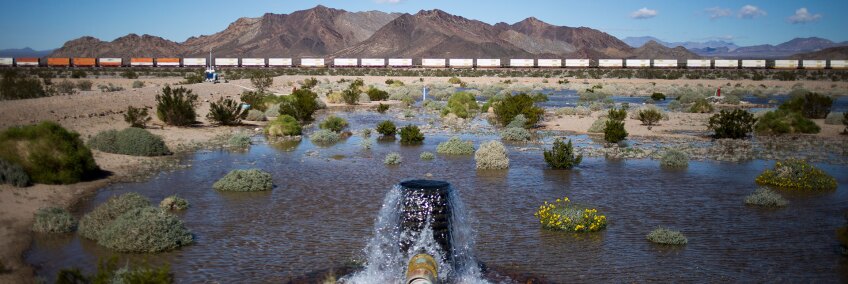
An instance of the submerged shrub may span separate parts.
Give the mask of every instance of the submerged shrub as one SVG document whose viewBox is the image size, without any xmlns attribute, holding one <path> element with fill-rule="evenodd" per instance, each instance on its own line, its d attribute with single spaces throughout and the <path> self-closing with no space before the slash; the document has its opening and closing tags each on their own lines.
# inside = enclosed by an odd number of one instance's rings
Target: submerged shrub
<svg viewBox="0 0 848 284">
<path fill-rule="evenodd" d="M 668 168 L 684 168 L 688 167 L 688 163 L 689 157 L 685 152 L 675 149 L 670 149 L 664 152 L 660 159 L 660 166 Z"/>
<path fill-rule="evenodd" d="M 25 187 L 29 185 L 31 181 L 29 176 L 21 166 L 17 164 L 14 164 L 3 159 L 0 159 L 0 184 L 9 184 L 16 187 Z"/>
<path fill-rule="evenodd" d="M 575 232 L 594 232 L 606 228 L 607 224 L 606 216 L 599 213 L 597 209 L 592 208 L 588 208 L 571 203 L 568 196 L 550 203 L 546 202 L 535 212 L 534 216 L 538 218 L 543 228 L 551 230 Z"/>
<path fill-rule="evenodd" d="M 651 99 L 655 101 L 665 100 L 666 98 L 666 96 L 662 93 L 654 93 L 651 95 Z"/>
<path fill-rule="evenodd" d="M 422 152 L 419 156 L 420 159 L 423 160 L 432 160 L 436 157 L 435 156 L 433 153 L 429 152 Z"/>
<path fill-rule="evenodd" d="M 386 120 L 381 122 L 377 125 L 376 130 L 379 133 L 384 136 L 393 136 L 397 133 L 397 129 L 395 125 L 392 121 Z"/>
<path fill-rule="evenodd" d="M 99 205 L 92 211 L 83 216 L 79 223 L 79 234 L 83 237 L 93 240 L 99 240 L 103 230 L 117 218 L 124 213 L 132 209 L 151 206 L 149 200 L 137 193 L 131 192 L 109 198 L 106 202 Z"/>
<path fill-rule="evenodd" d="M 312 133 L 309 137 L 311 141 L 315 144 L 320 145 L 326 145 L 333 144 L 337 142 L 341 139 L 340 135 L 336 132 L 329 130 L 325 129 L 321 129 Z"/>
<path fill-rule="evenodd" d="M 476 101 L 476 99 L 473 94 L 466 92 L 457 92 L 450 96 L 447 103 L 446 107 L 442 111 L 442 115 L 446 115 L 450 113 L 455 114 L 457 117 L 464 118 L 472 117 L 480 108 Z"/>
<path fill-rule="evenodd" d="M 625 129 L 624 125 L 624 121 L 620 120 L 610 119 L 605 123 L 604 132 L 604 140 L 610 143 L 617 143 L 625 139 L 628 135 Z"/>
<path fill-rule="evenodd" d="M 502 143 L 493 140 L 482 144 L 475 153 L 476 169 L 505 169 L 509 168 L 509 159 L 507 156 L 506 148 Z"/>
<path fill-rule="evenodd" d="M 280 115 L 268 124 L 265 128 L 265 133 L 270 136 L 288 136 L 299 135 L 302 133 L 302 129 L 299 123 L 296 119 L 291 116 L 287 115 Z"/>
<path fill-rule="evenodd" d="M 781 188 L 799 190 L 831 190 L 836 189 L 837 184 L 835 179 L 822 170 L 815 167 L 802 160 L 787 160 L 776 162 L 774 169 L 767 169 L 756 178 L 757 184 L 773 186 Z"/>
<path fill-rule="evenodd" d="M 779 108 L 781 110 L 785 110 L 800 113 L 806 118 L 815 119 L 822 119 L 826 117 L 830 111 L 833 101 L 834 100 L 830 97 L 809 92 L 803 95 L 792 95 L 792 98 L 782 104 Z"/>
<path fill-rule="evenodd" d="M 33 231 L 43 233 L 66 233 L 73 232 L 77 224 L 76 220 L 70 213 L 63 209 L 54 207 L 40 208 L 35 214 L 34 221 L 32 228 Z"/>
<path fill-rule="evenodd" d="M 147 108 L 136 108 L 132 106 L 128 106 L 126 113 L 123 114 L 124 120 L 131 125 L 131 127 L 141 128 L 145 128 L 147 123 L 151 120 L 151 117 L 149 116 Z"/>
<path fill-rule="evenodd" d="M 384 159 L 384 164 L 389 165 L 397 165 L 401 163 L 402 163 L 402 158 L 399 153 L 395 152 L 390 152 L 392 153 L 387 154 Z"/>
<path fill-rule="evenodd" d="M 249 121 L 266 121 L 267 119 L 265 113 L 261 111 L 253 109 L 252 109 L 248 111 L 246 116 L 245 119 Z"/>
<path fill-rule="evenodd" d="M 652 242 L 657 244 L 672 245 L 682 245 L 687 244 L 688 241 L 686 237 L 680 232 L 661 227 L 658 227 L 646 235 L 646 239 Z"/>
<path fill-rule="evenodd" d="M 197 115 L 195 109 L 198 98 L 196 94 L 193 94 L 191 90 L 181 87 L 172 89 L 169 85 L 162 89 L 161 94 L 156 94 L 157 110 L 157 117 L 162 121 L 170 125 L 179 126 L 187 126 L 193 124 Z"/>
<path fill-rule="evenodd" d="M 453 136 L 448 141 L 440 143 L 437 147 L 437 153 L 441 154 L 454 155 L 470 155 L 474 153 L 474 147 L 472 141 L 462 141 L 459 137 Z"/>
<path fill-rule="evenodd" d="M 338 117 L 333 115 L 330 115 L 323 121 L 319 124 L 320 129 L 325 129 L 336 132 L 340 132 L 348 126 L 348 122 L 343 118 Z"/>
<path fill-rule="evenodd" d="M 570 169 L 580 164 L 582 160 L 582 155 L 575 155 L 571 139 L 567 143 L 563 143 L 560 139 L 556 139 L 553 143 L 551 151 L 545 150 L 543 152 L 544 159 L 548 166 L 554 169 Z"/>
<path fill-rule="evenodd" d="M 757 120 L 754 115 L 744 110 L 738 109 L 730 111 L 722 110 L 721 112 L 710 117 L 709 121 L 708 128 L 715 131 L 714 138 L 720 139 L 724 138 L 741 139 L 746 137 L 752 130 L 754 125 Z"/>
<path fill-rule="evenodd" d="M 425 138 L 418 127 L 414 125 L 408 125 L 400 129 L 401 143 L 410 144 L 417 144 L 422 142 Z"/>
<path fill-rule="evenodd" d="M 172 250 L 193 243 L 193 238 L 191 233 L 177 217 L 165 211 L 151 207 L 142 207 L 132 209 L 122 214 L 104 229 L 97 243 L 103 246 L 121 252 L 152 253 Z"/>
<path fill-rule="evenodd" d="M 523 128 L 515 127 L 509 127 L 501 131 L 501 139 L 508 141 L 514 141 L 519 142 L 528 141 L 531 139 L 532 135 L 529 130 Z"/>
<path fill-rule="evenodd" d="M 112 130 L 102 131 L 90 139 L 89 144 L 91 148 L 105 152 L 110 153 L 138 156 L 158 156 L 171 154 L 161 137 L 153 134 L 144 129 L 131 127 L 120 131 Z"/>
<path fill-rule="evenodd" d="M 298 89 L 288 96 L 285 96 L 283 101 L 279 105 L 279 115 L 289 115 L 300 121 L 308 121 L 312 120 L 312 114 L 319 109 L 318 98 L 317 94 L 308 89 Z"/>
<path fill-rule="evenodd" d="M 187 200 L 176 195 L 172 195 L 163 199 L 159 204 L 159 208 L 169 210 L 184 210 L 189 207 L 189 203 Z"/>
<path fill-rule="evenodd" d="M 802 116 L 800 113 L 778 109 L 780 110 L 766 112 L 763 116 L 759 118 L 754 128 L 756 133 L 759 135 L 774 135 L 800 133 L 814 134 L 820 132 L 820 127 L 810 120 Z"/>
<path fill-rule="evenodd" d="M 250 169 L 246 170 L 234 170 L 230 172 L 212 185 L 215 190 L 223 191 L 246 192 L 271 190 L 273 187 L 273 182 L 271 174 L 258 169 Z"/>
<path fill-rule="evenodd" d="M 532 98 L 526 94 L 520 94 L 518 95 L 506 96 L 505 98 L 493 104 L 494 112 L 499 123 L 503 126 L 508 125 L 518 114 L 523 114 L 527 121 L 524 127 L 531 127 L 537 123 L 544 113 L 543 109 L 535 106 Z"/>
<path fill-rule="evenodd" d="M 57 184 L 67 184 L 79 182 L 84 178 L 91 176 L 99 170 L 90 151 L 79 138 L 79 134 L 67 130 L 55 122 L 43 122 L 33 125 L 11 127 L 0 133 L 0 158 L 7 161 L 21 166 L 34 183 Z"/>
<path fill-rule="evenodd" d="M 766 188 L 758 188 L 755 192 L 745 198 L 745 204 L 753 206 L 766 207 L 782 207 L 787 205 L 789 202 L 778 193 L 770 189 Z"/>
<path fill-rule="evenodd" d="M 587 132 L 592 133 L 604 133 L 604 130 L 606 126 L 606 122 L 610 120 L 606 117 L 600 117 L 595 120 L 587 131 Z"/>
<path fill-rule="evenodd" d="M 227 141 L 227 145 L 231 147 L 240 148 L 248 148 L 251 144 L 251 136 L 245 133 L 241 132 L 237 132 L 232 135 Z"/>
</svg>

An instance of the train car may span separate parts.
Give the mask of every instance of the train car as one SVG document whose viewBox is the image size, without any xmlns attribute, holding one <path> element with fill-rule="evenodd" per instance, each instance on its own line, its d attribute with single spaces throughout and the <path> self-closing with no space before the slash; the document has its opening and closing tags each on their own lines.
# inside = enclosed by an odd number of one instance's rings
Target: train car
<svg viewBox="0 0 848 284">
<path fill-rule="evenodd" d="M 388 61 L 388 66 L 397 68 L 400 67 L 409 67 L 413 66 L 413 59 L 407 58 L 389 58 Z"/>
<path fill-rule="evenodd" d="M 292 58 L 268 58 L 268 66 L 271 67 L 291 67 L 293 66 L 293 62 Z"/>
<path fill-rule="evenodd" d="M 474 66 L 474 60 L 472 59 L 458 59 L 452 58 L 448 60 L 448 63 L 449 67 L 454 68 L 473 68 Z"/>
<path fill-rule="evenodd" d="M 357 67 L 358 65 L 358 59 L 356 58 L 334 58 L 333 61 L 333 67 Z"/>
<path fill-rule="evenodd" d="M 207 66 L 207 59 L 205 58 L 183 58 L 182 61 L 182 65 L 185 67 L 198 67 Z"/>
<path fill-rule="evenodd" d="M 848 60 L 829 60 L 829 67 L 832 69 L 848 69 Z"/>
<path fill-rule="evenodd" d="M 325 67 L 325 62 L 324 58 L 301 58 L 300 67 L 307 67 L 312 68 L 321 67 Z"/>
<path fill-rule="evenodd" d="M 385 67 L 386 65 L 386 60 L 383 58 L 363 58 L 361 59 L 360 59 L 362 68 L 363 67 Z"/>
<path fill-rule="evenodd" d="M 827 61 L 825 60 L 803 60 L 802 63 L 802 68 L 807 69 L 825 69 L 827 66 Z"/>
<path fill-rule="evenodd" d="M 500 68 L 501 66 L 501 60 L 499 59 L 476 59 L 476 66 L 479 68 Z"/>
<path fill-rule="evenodd" d="M 649 59 L 626 59 L 625 62 L 625 67 L 628 68 L 650 68 L 651 66 L 651 60 Z"/>
<path fill-rule="evenodd" d="M 14 59 L 12 58 L 0 58 L 0 66 L 5 66 L 10 67 L 14 65 Z"/>
<path fill-rule="evenodd" d="M 742 68 L 766 68 L 766 60 L 742 60 Z"/>
<path fill-rule="evenodd" d="M 711 68 L 711 61 L 708 59 L 688 59 L 686 62 L 686 68 Z"/>
<path fill-rule="evenodd" d="M 149 66 L 154 66 L 154 59 L 152 58 L 131 58 L 130 61 L 130 66 L 134 67 Z"/>
<path fill-rule="evenodd" d="M 39 58 L 34 58 L 29 57 L 25 58 L 16 58 L 14 59 L 15 63 L 16 66 L 21 67 L 38 67 L 39 65 Z"/>
<path fill-rule="evenodd" d="M 101 67 L 121 67 L 123 62 L 123 58 L 98 58 L 98 66 Z"/>
<path fill-rule="evenodd" d="M 155 61 L 156 66 L 161 67 L 179 67 L 180 65 L 180 58 L 156 58 Z"/>
<path fill-rule="evenodd" d="M 678 66 L 678 60 L 674 59 L 654 59 L 653 61 L 653 65 L 651 65 L 655 68 L 677 68 Z"/>
<path fill-rule="evenodd" d="M 244 67 L 266 67 L 265 58 L 242 58 L 241 61 L 241 66 Z"/>
<path fill-rule="evenodd" d="M 50 67 L 70 67 L 71 63 L 70 58 L 47 58 L 47 66 Z"/>
<path fill-rule="evenodd" d="M 239 65 L 239 59 L 237 58 L 214 58 L 214 66 L 227 67 L 238 67 Z"/>
<path fill-rule="evenodd" d="M 424 58 L 423 60 L 422 58 L 422 65 L 423 67 L 432 68 L 442 68 L 446 67 L 446 59 L 445 59 Z"/>
<path fill-rule="evenodd" d="M 535 60 L 533 59 L 510 59 L 509 63 L 509 67 L 516 68 L 530 68 L 535 67 Z"/>
<path fill-rule="evenodd" d="M 541 68 L 560 68 L 564 65 L 562 59 L 538 59 L 537 62 L 537 66 Z"/>
<path fill-rule="evenodd" d="M 775 63 L 774 68 L 777 69 L 798 69 L 799 65 L 799 61 L 797 60 L 775 60 Z"/>
<path fill-rule="evenodd" d="M 598 63 L 598 67 L 603 68 L 622 68 L 624 67 L 623 63 L 624 59 L 599 59 Z"/>
<path fill-rule="evenodd" d="M 72 58 L 72 65 L 75 67 L 95 67 L 96 65 L 96 59 L 94 58 Z"/>
<path fill-rule="evenodd" d="M 718 60 L 714 60 L 714 67 L 717 68 L 739 68 L 739 60 L 724 60 L 716 59 Z"/>
<path fill-rule="evenodd" d="M 589 68 L 591 63 L 591 59 L 565 59 L 565 67 L 568 68 Z M 541 65 L 541 59 L 540 61 L 540 67 Z"/>
</svg>

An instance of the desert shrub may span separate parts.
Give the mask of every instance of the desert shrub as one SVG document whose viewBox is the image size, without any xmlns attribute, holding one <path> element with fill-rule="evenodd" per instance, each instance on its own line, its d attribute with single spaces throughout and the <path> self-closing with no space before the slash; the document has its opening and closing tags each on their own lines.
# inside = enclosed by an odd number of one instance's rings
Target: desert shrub
<svg viewBox="0 0 848 284">
<path fill-rule="evenodd" d="M 825 124 L 834 125 L 843 125 L 842 121 L 845 116 L 845 112 L 830 112 L 825 119 Z"/>
<path fill-rule="evenodd" d="M 531 127 L 536 124 L 544 113 L 543 109 L 535 106 L 532 98 L 525 94 L 520 94 L 518 95 L 507 96 L 503 99 L 493 104 L 494 112 L 499 123 L 503 126 L 507 125 L 519 114 L 523 114 L 527 120 L 525 127 Z"/>
<path fill-rule="evenodd" d="M 448 100 L 446 107 L 442 111 L 442 115 L 446 115 L 452 113 L 461 118 L 467 118 L 473 116 L 480 109 L 473 94 L 466 92 L 459 92 L 452 94 Z"/>
<path fill-rule="evenodd" d="M 280 116 L 280 104 L 278 103 L 274 104 L 273 104 L 268 107 L 268 110 L 265 111 L 265 115 L 267 118 L 276 117 Z"/>
<path fill-rule="evenodd" d="M 316 86 L 319 82 L 316 78 L 312 77 L 311 78 L 305 79 L 301 85 L 303 89 L 304 88 L 311 89 L 311 88 Z"/>
<path fill-rule="evenodd" d="M 360 143 L 360 147 L 365 150 L 370 150 L 372 147 L 372 141 L 369 139 L 362 139 Z"/>
<path fill-rule="evenodd" d="M 7 70 L 2 73 L 2 79 L 0 79 L 0 100 L 6 100 L 23 99 L 44 97 L 49 95 L 41 81 L 37 78 L 28 76 L 20 76 L 17 71 L 11 70 Z"/>
<path fill-rule="evenodd" d="M 627 118 L 627 111 L 623 109 L 621 109 L 611 108 L 608 112 L 607 116 L 610 120 L 614 120 L 623 121 Z"/>
<path fill-rule="evenodd" d="M 733 95 L 726 95 L 728 96 L 724 96 L 724 97 L 722 100 L 723 103 L 734 105 L 738 105 L 742 102 L 741 101 L 740 97 Z"/>
<path fill-rule="evenodd" d="M 563 143 L 560 139 L 556 139 L 553 143 L 551 151 L 545 150 L 543 152 L 544 159 L 548 166 L 554 169 L 571 169 L 581 163 L 582 159 L 582 155 L 575 155 L 571 139 L 567 143 Z"/>
<path fill-rule="evenodd" d="M 696 100 L 689 109 L 690 114 L 691 113 L 709 113 L 713 111 L 713 107 L 706 99 L 702 98 L 701 98 L 697 100 Z"/>
<path fill-rule="evenodd" d="M 408 125 L 401 128 L 399 132 L 401 140 L 401 143 L 408 144 L 417 144 L 422 142 L 425 138 L 423 134 L 417 126 L 413 125 Z"/>
<path fill-rule="evenodd" d="M 76 88 L 83 91 L 91 91 L 93 84 L 90 80 L 81 80 L 76 83 Z"/>
<path fill-rule="evenodd" d="M 684 168 L 688 167 L 688 163 L 689 159 L 688 155 L 684 152 L 676 149 L 669 149 L 663 153 L 660 158 L 660 166 L 668 168 Z"/>
<path fill-rule="evenodd" d="M 367 93 L 360 93 L 357 102 L 360 103 L 370 103 L 371 101 Z"/>
<path fill-rule="evenodd" d="M 806 133 L 811 134 L 820 132 L 820 127 L 810 120 L 804 117 L 800 113 L 790 111 L 777 109 L 779 110 L 766 112 L 763 116 L 758 119 L 754 127 L 755 132 L 759 135 L 773 135 L 799 133 Z"/>
<path fill-rule="evenodd" d="M 651 95 L 651 99 L 655 101 L 665 100 L 666 98 L 666 96 L 662 93 L 654 93 Z"/>
<path fill-rule="evenodd" d="M 364 128 L 360 130 L 360 136 L 363 138 L 370 138 L 372 130 L 369 128 Z"/>
<path fill-rule="evenodd" d="M 437 153 L 441 154 L 454 155 L 470 155 L 474 153 L 474 147 L 472 141 L 462 141 L 459 137 L 455 136 L 446 141 L 441 143 L 437 146 Z"/>
<path fill-rule="evenodd" d="M 136 72 L 131 70 L 128 70 L 121 73 L 120 76 L 123 77 L 127 79 L 137 79 L 139 76 Z"/>
<path fill-rule="evenodd" d="M 227 145 L 231 147 L 240 148 L 248 148 L 251 144 L 251 136 L 246 133 L 242 132 L 238 132 L 231 135 L 227 141 Z"/>
<path fill-rule="evenodd" d="M 534 102 L 541 103 L 549 101 L 549 97 L 545 94 L 541 93 L 537 93 L 531 96 L 533 97 Z"/>
<path fill-rule="evenodd" d="M 624 121 L 612 119 L 610 119 L 605 123 L 604 130 L 604 140 L 610 143 L 617 143 L 625 139 L 628 135 L 624 127 Z"/>
<path fill-rule="evenodd" d="M 273 83 L 273 77 L 267 72 L 257 71 L 253 71 L 249 76 L 250 82 L 259 93 L 264 93 L 267 89 L 271 87 Z"/>
<path fill-rule="evenodd" d="M 610 120 L 606 117 L 600 117 L 595 120 L 587 131 L 587 132 L 592 133 L 603 133 L 607 122 Z"/>
<path fill-rule="evenodd" d="M 386 165 L 397 165 L 401 163 L 402 163 L 402 158 L 399 153 L 395 152 L 391 152 L 385 156 L 383 163 Z"/>
<path fill-rule="evenodd" d="M 163 199 L 159 204 L 159 208 L 167 210 L 184 210 L 189 207 L 189 203 L 187 200 L 176 195 L 172 195 Z"/>
<path fill-rule="evenodd" d="M 746 137 L 752 131 L 753 127 L 757 120 L 754 115 L 744 110 L 739 109 L 735 109 L 731 111 L 723 110 L 721 112 L 710 117 L 708 125 L 708 128 L 714 131 L 714 137 L 720 139 L 724 138 L 741 139 Z"/>
<path fill-rule="evenodd" d="M 388 100 L 389 96 L 388 92 L 372 87 L 367 91 L 368 98 L 372 101 L 383 101 Z"/>
<path fill-rule="evenodd" d="M 432 160 L 436 157 L 435 156 L 433 153 L 429 152 L 422 152 L 419 156 L 420 159 L 423 160 Z"/>
<path fill-rule="evenodd" d="M 130 192 L 118 196 L 114 196 L 110 198 L 105 202 L 99 205 L 92 211 L 83 216 L 79 223 L 78 231 L 81 236 L 95 241 L 99 240 L 102 233 L 114 220 L 124 213 L 132 209 L 147 207 L 151 205 L 148 199 L 134 192 Z"/>
<path fill-rule="evenodd" d="M 589 106 L 589 110 L 595 112 L 593 111 L 598 111 L 602 110 L 605 106 L 603 103 L 599 102 L 592 102 Z"/>
<path fill-rule="evenodd" d="M 267 119 L 264 112 L 254 109 L 248 110 L 245 119 L 249 121 L 263 121 L 267 120 Z"/>
<path fill-rule="evenodd" d="M 195 109 L 198 99 L 197 95 L 193 94 L 191 90 L 181 87 L 172 89 L 169 85 L 162 89 L 161 94 L 156 94 L 157 110 L 157 117 L 162 121 L 170 125 L 179 126 L 187 126 L 193 124 L 197 115 Z"/>
<path fill-rule="evenodd" d="M 120 131 L 110 130 L 100 132 L 89 140 L 89 146 L 94 149 L 109 153 L 137 156 L 156 156 L 167 155 L 171 153 L 166 146 L 162 138 L 143 129 L 130 127 Z"/>
<path fill-rule="evenodd" d="M 513 120 L 505 127 L 509 128 L 523 128 L 527 126 L 528 120 L 523 114 L 520 114 L 515 116 Z"/>
<path fill-rule="evenodd" d="M 244 103 L 249 104 L 251 109 L 263 112 L 267 111 L 268 108 L 265 102 L 266 102 L 268 95 L 262 92 L 258 91 L 244 91 L 240 96 L 240 100 Z"/>
<path fill-rule="evenodd" d="M 683 108 L 682 103 L 681 105 L 680 101 L 674 100 L 672 101 L 670 101 L 667 105 L 667 109 L 670 111 L 681 111 Z"/>
<path fill-rule="evenodd" d="M 14 164 L 3 159 L 0 159 L 0 184 L 9 184 L 16 187 L 25 187 L 29 185 L 31 181 L 29 176 L 21 166 L 17 164 Z"/>
<path fill-rule="evenodd" d="M 98 89 L 102 91 L 100 92 L 114 92 L 123 91 L 124 89 L 123 87 L 115 85 L 111 83 L 106 84 L 108 85 L 98 85 Z"/>
<path fill-rule="evenodd" d="M 146 84 L 142 81 L 134 81 L 132 84 L 132 88 L 136 89 L 139 88 L 143 88 L 145 85 Z"/>
<path fill-rule="evenodd" d="M 385 104 L 379 103 L 376 107 L 376 111 L 381 114 L 386 112 L 389 108 L 390 106 Z"/>
<path fill-rule="evenodd" d="M 767 188 L 762 187 L 755 190 L 755 192 L 745 198 L 745 204 L 747 205 L 763 207 L 782 207 L 787 205 L 789 202 L 778 193 L 772 190 Z"/>
<path fill-rule="evenodd" d="M 649 129 L 656 123 L 660 121 L 662 119 L 662 115 L 658 110 L 652 109 L 643 109 L 638 112 L 638 117 L 641 122 L 645 125 L 647 125 Z"/>
<path fill-rule="evenodd" d="M 802 96 L 799 95 L 793 96 L 779 107 L 780 110 L 786 110 L 801 113 L 805 118 L 816 119 L 822 119 L 826 117 L 830 111 L 833 102 L 833 98 L 815 93 L 807 93 Z"/>
<path fill-rule="evenodd" d="M 287 115 L 280 115 L 269 123 L 264 129 L 266 134 L 270 136 L 286 136 L 299 135 L 302 133 L 302 129 L 299 123 L 296 119 L 291 116 Z"/>
<path fill-rule="evenodd" d="M 191 244 L 193 240 L 192 234 L 177 217 L 165 211 L 155 208 L 146 206 L 132 209 L 120 215 L 103 230 L 98 241 L 100 245 L 120 252 L 151 253 L 167 251 Z"/>
<path fill-rule="evenodd" d="M 532 135 L 529 130 L 525 129 L 522 127 L 509 127 L 501 131 L 501 137 L 503 140 L 520 142 L 527 141 L 531 139 Z"/>
<path fill-rule="evenodd" d="M 835 179 L 822 170 L 815 167 L 802 160 L 787 160 L 776 162 L 774 169 L 767 169 L 755 179 L 758 184 L 771 186 L 788 189 L 801 190 L 831 190 L 836 189 L 837 184 Z"/>
<path fill-rule="evenodd" d="M 151 267 L 145 264 L 131 269 L 127 266 L 119 267 L 118 259 L 115 255 L 106 260 L 102 260 L 98 261 L 97 270 L 94 274 L 88 275 L 84 275 L 78 268 L 68 268 L 62 269 L 56 274 L 56 284 L 77 284 L 100 283 L 151 283 L 164 284 L 173 283 L 173 277 L 168 264 L 158 267 Z"/>
<path fill-rule="evenodd" d="M 507 156 L 506 148 L 502 143 L 493 140 L 482 144 L 475 153 L 476 169 L 507 169 L 509 166 L 509 159 Z"/>
<path fill-rule="evenodd" d="M 658 227 L 646 235 L 646 239 L 651 242 L 658 244 L 669 245 L 683 245 L 688 242 L 687 238 L 680 232 L 661 227 Z"/>
<path fill-rule="evenodd" d="M 348 122 L 343 118 L 338 117 L 333 115 L 330 115 L 323 121 L 319 124 L 320 129 L 325 129 L 330 130 L 336 132 L 341 132 L 344 128 L 348 127 Z"/>
<path fill-rule="evenodd" d="M 397 133 L 397 129 L 395 125 L 392 121 L 386 120 L 381 122 L 377 124 L 376 130 L 377 132 L 384 136 L 393 136 Z"/>
<path fill-rule="evenodd" d="M 273 182 L 271 174 L 258 169 L 249 169 L 247 170 L 233 170 L 213 184 L 213 189 L 221 191 L 248 192 L 272 190 L 273 186 Z"/>
<path fill-rule="evenodd" d="M 32 225 L 32 230 L 36 232 L 47 233 L 72 233 L 78 223 L 70 213 L 63 209 L 54 207 L 49 207 L 47 208 L 41 208 L 35 213 L 33 227 Z"/>
<path fill-rule="evenodd" d="M 242 108 L 241 104 L 231 99 L 219 98 L 217 101 L 210 104 L 210 110 L 206 118 L 215 124 L 220 125 L 237 125 L 241 123 L 241 119 L 245 118 L 248 111 Z"/>
<path fill-rule="evenodd" d="M 141 128 L 145 128 L 147 123 L 151 120 L 151 117 L 149 116 L 147 108 L 141 107 L 143 108 L 136 108 L 132 106 L 128 106 L 127 111 L 123 115 L 125 122 L 129 123 L 132 127 Z"/>
<path fill-rule="evenodd" d="M 339 133 L 329 130 L 325 129 L 321 129 L 312 133 L 309 137 L 313 144 L 320 145 L 330 145 L 338 142 L 341 138 Z"/>
<path fill-rule="evenodd" d="M 68 80 L 64 80 L 62 81 L 54 84 L 54 86 L 56 90 L 59 94 L 66 95 L 74 94 L 76 85 L 72 82 Z"/>
<path fill-rule="evenodd" d="M 534 216 L 538 218 L 543 228 L 557 231 L 580 232 L 594 232 L 606 228 L 607 224 L 606 216 L 599 213 L 597 209 L 589 208 L 571 203 L 570 199 L 565 197 L 550 203 L 546 202 L 535 212 Z"/>
<path fill-rule="evenodd" d="M 91 152 L 80 139 L 78 134 L 67 130 L 55 122 L 42 122 L 35 125 L 19 126 L 11 127 L 0 133 L 0 158 L 7 161 L 21 166 L 34 183 L 67 184 L 78 182 L 97 173 L 99 169 L 94 160 Z"/>
<path fill-rule="evenodd" d="M 452 77 L 448 79 L 448 83 L 453 84 L 461 84 L 462 82 L 459 78 L 455 77 Z"/>
<path fill-rule="evenodd" d="M 300 121 L 310 121 L 315 111 L 319 109 L 317 101 L 318 95 L 308 89 L 298 89 L 288 96 L 286 96 L 284 101 L 280 103 L 279 110 L 279 114 L 284 115 L 289 115 Z"/>
<path fill-rule="evenodd" d="M 345 103 L 351 105 L 356 105 L 359 100 L 359 93 L 360 95 L 358 88 L 356 88 L 350 87 L 350 88 L 343 90 L 341 93 L 342 98 Z"/>
</svg>

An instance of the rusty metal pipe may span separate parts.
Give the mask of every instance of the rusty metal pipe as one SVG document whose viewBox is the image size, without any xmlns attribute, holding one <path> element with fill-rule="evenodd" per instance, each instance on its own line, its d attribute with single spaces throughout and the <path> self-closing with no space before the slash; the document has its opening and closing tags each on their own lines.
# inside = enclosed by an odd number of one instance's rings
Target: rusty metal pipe
<svg viewBox="0 0 848 284">
<path fill-rule="evenodd" d="M 434 258 L 428 254 L 422 253 L 414 256 L 410 259 L 408 264 L 405 284 L 438 284 L 438 265 Z"/>
</svg>

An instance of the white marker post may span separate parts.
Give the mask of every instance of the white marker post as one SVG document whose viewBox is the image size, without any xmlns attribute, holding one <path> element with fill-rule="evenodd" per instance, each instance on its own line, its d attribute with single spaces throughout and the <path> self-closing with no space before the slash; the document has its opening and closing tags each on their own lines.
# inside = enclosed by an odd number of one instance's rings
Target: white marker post
<svg viewBox="0 0 848 284">
<path fill-rule="evenodd" d="M 426 101 L 427 90 L 425 85 L 423 88 L 423 95 L 422 104 L 425 100 Z"/>
</svg>

